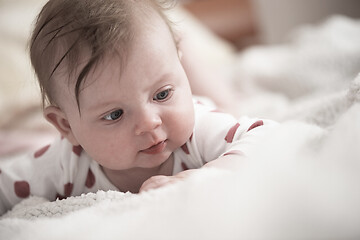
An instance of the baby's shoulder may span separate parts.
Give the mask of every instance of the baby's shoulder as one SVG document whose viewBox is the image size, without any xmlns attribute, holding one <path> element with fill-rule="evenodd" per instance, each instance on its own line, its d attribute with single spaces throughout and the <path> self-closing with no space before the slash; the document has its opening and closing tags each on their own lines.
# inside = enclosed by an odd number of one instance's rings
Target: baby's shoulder
<svg viewBox="0 0 360 240">
<path fill-rule="evenodd" d="M 37 150 L 31 153 L 27 153 L 27 158 L 39 163 L 40 164 L 49 164 L 54 167 L 58 167 L 65 168 L 69 167 L 72 168 L 81 163 L 86 162 L 90 162 L 91 160 L 83 149 L 80 145 L 76 146 L 72 145 L 67 139 L 61 136 L 53 138 L 53 141 L 41 147 Z"/>
</svg>

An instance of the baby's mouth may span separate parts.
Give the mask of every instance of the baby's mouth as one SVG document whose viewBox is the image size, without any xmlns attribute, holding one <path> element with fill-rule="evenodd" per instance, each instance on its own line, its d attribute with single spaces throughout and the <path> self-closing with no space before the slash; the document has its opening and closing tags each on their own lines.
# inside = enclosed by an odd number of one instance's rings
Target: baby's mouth
<svg viewBox="0 0 360 240">
<path fill-rule="evenodd" d="M 140 151 L 143 153 L 148 154 L 153 154 L 151 155 L 161 153 L 165 148 L 167 144 L 167 140 L 163 140 L 165 141 L 162 141 L 146 149 Z"/>
</svg>

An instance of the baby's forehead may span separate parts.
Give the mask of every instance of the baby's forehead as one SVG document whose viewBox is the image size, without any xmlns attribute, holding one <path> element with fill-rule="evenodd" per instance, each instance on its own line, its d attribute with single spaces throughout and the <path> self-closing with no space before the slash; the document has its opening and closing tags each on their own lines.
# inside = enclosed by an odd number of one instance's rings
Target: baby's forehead
<svg viewBox="0 0 360 240">
<path fill-rule="evenodd" d="M 94 62 L 90 69 L 96 71 L 105 67 L 102 63 L 108 61 L 115 61 L 119 62 L 119 67 L 126 65 L 127 58 L 135 49 L 139 47 L 139 43 L 144 44 L 142 37 L 150 33 L 157 32 L 159 38 L 163 38 L 165 34 L 171 37 L 171 41 L 177 46 L 173 31 L 167 20 L 156 11 L 154 10 L 150 12 L 147 12 L 146 16 L 135 16 L 129 27 L 129 34 L 126 38 L 119 37 L 116 41 L 104 43 L 100 48 L 94 51 L 94 46 L 90 44 L 82 44 L 76 53 L 76 63 L 70 63 L 69 68 L 72 68 L 75 74 L 80 72 L 79 70 L 85 68 L 87 63 Z M 161 27 L 167 30 L 161 32 L 157 31 Z"/>
<path fill-rule="evenodd" d="M 160 10 L 149 6 L 134 9 L 128 19 L 128 24 L 122 25 L 113 25 L 114 29 L 109 29 L 113 32 L 108 33 L 105 28 L 95 29 L 94 36 L 90 36 L 90 40 L 85 36 L 79 35 L 79 40 L 76 40 L 76 35 L 69 37 L 80 42 L 74 46 L 71 45 L 71 41 L 65 41 L 64 47 L 60 46 L 58 59 L 67 54 L 66 58 L 58 67 L 56 76 L 67 79 L 67 81 L 62 81 L 62 86 L 53 86 L 55 87 L 68 88 L 72 89 L 78 102 L 80 90 L 97 79 L 89 76 L 96 74 L 100 74 L 105 67 L 104 62 L 111 61 L 119 61 L 119 70 L 125 67 L 127 56 L 131 54 L 137 43 L 136 39 L 140 36 L 146 34 L 145 31 L 150 32 L 156 29 L 161 25 L 167 28 L 166 34 L 171 34 L 172 40 L 176 45 L 171 27 L 165 16 Z M 126 27 L 123 31 L 115 28 Z"/>
</svg>

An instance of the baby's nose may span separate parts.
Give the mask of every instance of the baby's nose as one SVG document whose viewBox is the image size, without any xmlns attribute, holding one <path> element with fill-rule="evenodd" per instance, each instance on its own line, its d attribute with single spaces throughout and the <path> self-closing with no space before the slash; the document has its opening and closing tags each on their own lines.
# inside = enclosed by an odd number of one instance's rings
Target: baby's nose
<svg viewBox="0 0 360 240">
<path fill-rule="evenodd" d="M 150 110 L 152 109 L 147 109 L 143 111 L 142 112 L 142 113 L 137 116 L 135 127 L 135 134 L 138 135 L 144 134 L 144 133 L 153 131 L 155 129 L 161 125 L 162 123 L 161 116 L 160 118 L 159 114 L 154 111 Z"/>
</svg>

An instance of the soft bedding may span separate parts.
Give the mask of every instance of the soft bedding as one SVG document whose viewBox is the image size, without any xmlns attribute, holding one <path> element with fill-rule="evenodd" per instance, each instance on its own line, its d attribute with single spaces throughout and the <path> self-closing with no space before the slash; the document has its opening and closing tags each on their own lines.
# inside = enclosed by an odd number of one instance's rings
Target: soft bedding
<svg viewBox="0 0 360 240">
<path fill-rule="evenodd" d="M 37 197 L 30 197 L 0 218 L 0 239 L 175 239 L 360 239 L 360 211 L 360 75 L 360 21 L 340 16 L 335 16 L 320 25 L 304 27 L 295 32 L 287 42 L 278 45 L 257 46 L 228 57 L 233 60 L 231 67 L 218 64 L 233 76 L 233 85 L 239 95 L 239 102 L 233 104 L 239 114 L 275 119 L 281 123 L 266 137 L 262 139 L 257 150 L 251 153 L 241 169 L 230 172 L 213 169 L 205 169 L 196 175 L 179 183 L 139 194 L 103 191 L 51 202 Z M 27 124 L 37 128 L 25 127 L 12 136 L 15 143 L 20 139 L 24 142 L 2 155 L 0 161 L 10 161 L 11 157 L 49 140 L 53 133 L 45 123 L 36 121 L 40 118 L 39 110 L 36 114 L 25 114 Z M 20 112 L 34 106 L 33 96 L 23 95 L 24 101 L 11 101 L 11 93 L 0 96 Z M 15 127 L 3 124 L 0 130 L 0 141 L 6 142 L 2 137 Z M 1 115 L 9 108 L 2 107 Z M 26 142 L 21 136 L 29 136 Z"/>
<path fill-rule="evenodd" d="M 358 239 L 360 219 L 360 174 L 360 150 L 358 146 L 360 139 L 360 103 L 355 103 L 343 114 L 329 130 L 312 125 L 294 121 L 285 122 L 277 127 L 267 138 L 262 139 L 259 149 L 250 155 L 248 161 L 244 162 L 242 168 L 232 173 L 213 169 L 204 170 L 197 175 L 182 182 L 159 189 L 136 195 L 110 191 L 93 193 L 52 202 L 33 197 L 21 203 L 0 220 L 0 235 L 2 239 L 167 239 L 330 239 Z M 360 88 L 356 89 L 358 100 Z"/>
</svg>

